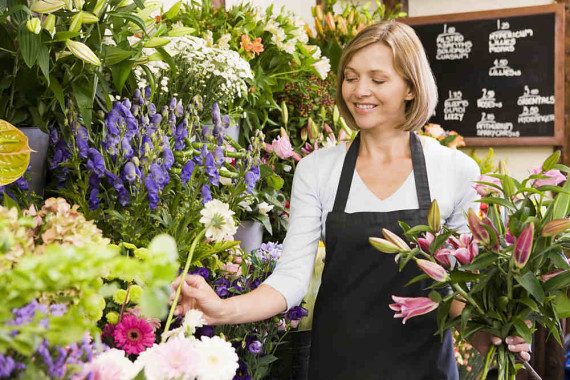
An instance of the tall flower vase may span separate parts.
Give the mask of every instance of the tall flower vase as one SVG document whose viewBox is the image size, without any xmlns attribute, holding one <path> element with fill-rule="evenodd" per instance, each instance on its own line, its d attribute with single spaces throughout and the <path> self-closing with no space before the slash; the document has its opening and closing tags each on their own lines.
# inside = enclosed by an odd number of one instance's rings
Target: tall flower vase
<svg viewBox="0 0 570 380">
<path fill-rule="evenodd" d="M 41 131 L 39 127 L 18 127 L 28 138 L 28 143 L 30 147 L 34 152 L 31 153 L 30 160 L 30 175 L 31 179 L 29 183 L 30 190 L 34 191 L 38 195 L 43 196 L 47 166 L 46 166 L 49 143 L 49 135 Z"/>
<path fill-rule="evenodd" d="M 240 245 L 243 250 L 249 253 L 252 251 L 257 249 L 261 246 L 263 237 L 263 226 L 260 222 L 248 220 L 243 220 L 245 221 L 241 221 L 236 233 L 234 236 L 234 240 L 241 241 Z"/>
</svg>

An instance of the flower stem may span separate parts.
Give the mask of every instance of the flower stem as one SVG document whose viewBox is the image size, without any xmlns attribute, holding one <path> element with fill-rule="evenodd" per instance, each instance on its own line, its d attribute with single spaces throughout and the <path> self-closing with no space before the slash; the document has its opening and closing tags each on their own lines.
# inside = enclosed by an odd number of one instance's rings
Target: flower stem
<svg viewBox="0 0 570 380">
<path fill-rule="evenodd" d="M 524 367 L 527 371 L 531 373 L 532 377 L 537 380 L 542 380 L 542 378 L 540 376 L 529 363 L 528 361 L 524 360 L 523 363 Z"/>
<path fill-rule="evenodd" d="M 461 296 L 462 296 L 474 306 L 482 316 L 485 316 L 486 314 L 484 311 L 476 301 L 466 292 L 459 286 L 457 284 L 453 284 L 453 286 Z"/>
<path fill-rule="evenodd" d="M 202 238 L 206 232 L 207 228 L 203 228 L 194 239 L 191 245 L 186 262 L 184 269 L 180 276 L 181 280 L 175 294 L 175 296 L 172 302 L 168 317 L 165 325 L 164 332 L 168 332 L 173 318 L 174 312 L 178 302 L 183 284 L 188 273 L 192 260 L 193 254 L 195 250 L 197 244 Z M 166 341 L 163 334 L 162 342 Z"/>
<path fill-rule="evenodd" d="M 491 346 L 486 354 L 484 367 L 482 372 L 482 376 L 480 380 L 486 380 L 489 369 L 490 366 L 494 358 L 495 350 L 496 350 L 496 346 L 492 345 Z"/>
</svg>

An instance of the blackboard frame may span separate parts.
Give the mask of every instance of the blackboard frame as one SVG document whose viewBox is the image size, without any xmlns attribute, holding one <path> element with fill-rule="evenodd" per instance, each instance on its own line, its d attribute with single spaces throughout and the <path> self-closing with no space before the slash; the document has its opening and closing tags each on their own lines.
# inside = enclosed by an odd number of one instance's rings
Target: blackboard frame
<svg viewBox="0 0 570 380">
<path fill-rule="evenodd" d="M 554 136 L 518 137 L 465 137 L 466 146 L 564 146 L 566 142 L 564 136 L 565 108 L 564 85 L 565 31 L 565 4 L 560 3 L 541 6 L 524 7 L 462 13 L 447 14 L 427 16 L 402 18 L 398 20 L 409 25 L 421 25 L 430 24 L 434 25 L 460 21 L 490 20 L 508 17 L 544 14 L 555 14 L 554 30 L 555 34 L 554 59 L 555 64 L 554 73 L 554 94 L 556 101 L 554 107 Z"/>
</svg>

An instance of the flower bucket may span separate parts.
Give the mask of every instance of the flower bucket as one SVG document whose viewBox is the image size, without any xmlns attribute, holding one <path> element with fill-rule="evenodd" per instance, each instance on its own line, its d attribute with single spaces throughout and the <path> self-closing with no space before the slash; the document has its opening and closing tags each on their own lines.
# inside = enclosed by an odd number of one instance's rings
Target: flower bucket
<svg viewBox="0 0 570 380">
<path fill-rule="evenodd" d="M 308 380 L 309 357 L 311 344 L 311 330 L 303 330 L 301 331 L 292 331 L 288 332 L 276 349 L 274 355 L 279 359 L 273 364 L 269 378 L 276 380 Z"/>
<path fill-rule="evenodd" d="M 28 138 L 28 143 L 30 147 L 34 152 L 31 153 L 30 162 L 30 174 L 31 180 L 29 181 L 30 189 L 42 197 L 43 195 L 46 173 L 46 163 L 49 144 L 49 135 L 41 131 L 39 127 L 18 127 Z"/>
<path fill-rule="evenodd" d="M 241 241 L 240 245 L 243 250 L 249 253 L 252 251 L 257 249 L 261 246 L 263 237 L 263 226 L 260 222 L 248 220 L 244 220 L 246 221 L 241 221 L 236 233 L 234 236 L 234 240 Z"/>
</svg>

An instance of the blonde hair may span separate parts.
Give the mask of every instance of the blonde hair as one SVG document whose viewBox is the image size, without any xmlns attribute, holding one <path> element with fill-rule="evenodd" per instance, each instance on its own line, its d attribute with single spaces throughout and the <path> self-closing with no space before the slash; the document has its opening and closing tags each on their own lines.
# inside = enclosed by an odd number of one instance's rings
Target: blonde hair
<svg viewBox="0 0 570 380">
<path fill-rule="evenodd" d="M 341 115 L 345 120 L 350 128 L 357 131 L 358 127 L 342 96 L 342 85 L 344 81 L 344 71 L 346 66 L 357 51 L 374 43 L 382 43 L 391 48 L 393 53 L 395 70 L 409 85 L 414 97 L 407 102 L 405 110 L 405 123 L 399 128 L 408 131 L 416 130 L 423 126 L 433 113 L 438 100 L 438 93 L 434 77 L 427 59 L 425 51 L 415 31 L 409 26 L 400 22 L 390 21 L 372 25 L 365 28 L 346 46 L 340 59 L 338 70 L 336 101 Z"/>
</svg>

